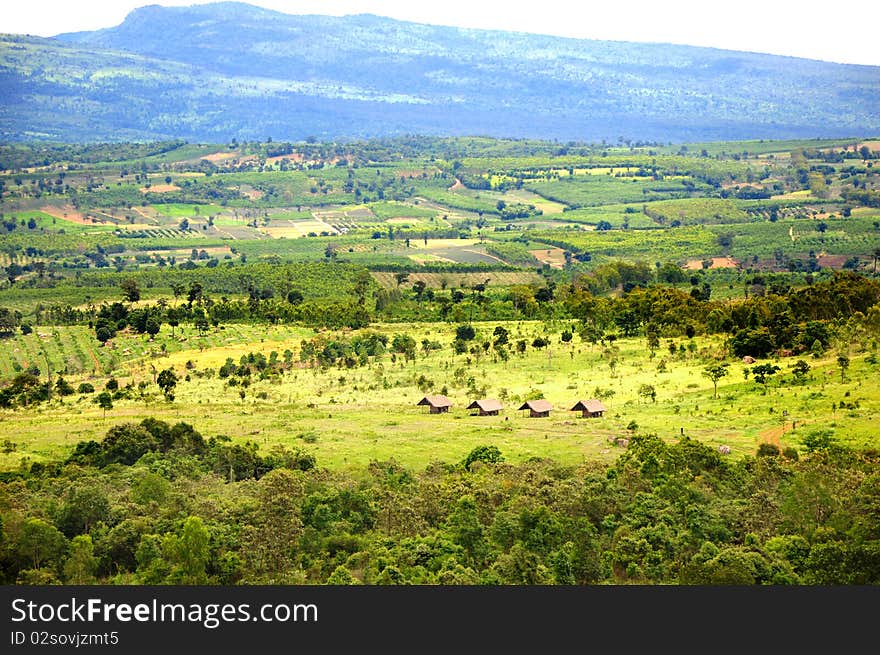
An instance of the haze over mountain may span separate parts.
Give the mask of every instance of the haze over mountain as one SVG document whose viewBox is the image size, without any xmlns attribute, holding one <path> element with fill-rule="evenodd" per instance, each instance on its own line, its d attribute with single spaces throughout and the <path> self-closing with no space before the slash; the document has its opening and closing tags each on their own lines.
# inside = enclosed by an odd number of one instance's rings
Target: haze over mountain
<svg viewBox="0 0 880 655">
<path fill-rule="evenodd" d="M 182 138 L 199 142 L 273 138 L 277 140 L 360 138 L 406 134 L 459 135 L 471 134 L 592 141 L 624 139 L 673 142 L 758 138 L 831 137 L 880 134 L 880 67 L 836 64 L 805 59 L 685 46 L 571 39 L 527 34 L 424 25 L 368 15 L 338 17 L 283 14 L 245 4 L 228 2 L 188 7 L 147 6 L 132 12 L 120 26 L 96 31 L 62 34 L 52 39 L 14 35 L 0 36 L 0 137 L 4 140 L 118 141 Z"/>
</svg>

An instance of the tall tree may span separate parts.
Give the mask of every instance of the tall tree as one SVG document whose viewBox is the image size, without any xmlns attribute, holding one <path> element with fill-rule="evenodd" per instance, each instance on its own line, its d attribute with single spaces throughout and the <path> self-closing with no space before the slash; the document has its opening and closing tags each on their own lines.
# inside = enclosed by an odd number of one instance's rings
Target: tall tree
<svg viewBox="0 0 880 655">
<path fill-rule="evenodd" d="M 718 381 L 729 373 L 728 368 L 728 364 L 724 363 L 713 363 L 703 368 L 702 375 L 710 379 L 713 383 L 714 390 L 713 397 L 717 399 L 717 389 Z"/>
<path fill-rule="evenodd" d="M 126 300 L 130 302 L 136 302 L 140 300 L 141 296 L 141 291 L 137 281 L 131 278 L 128 278 L 121 281 L 119 285 Z"/>
</svg>

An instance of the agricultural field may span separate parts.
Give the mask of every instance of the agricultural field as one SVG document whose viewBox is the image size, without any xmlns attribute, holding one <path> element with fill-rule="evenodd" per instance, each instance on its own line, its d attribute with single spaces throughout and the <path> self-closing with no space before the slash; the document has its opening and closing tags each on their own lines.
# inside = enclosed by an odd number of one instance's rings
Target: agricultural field
<svg viewBox="0 0 880 655">
<path fill-rule="evenodd" d="M 0 183 L 0 581 L 11 583 L 216 584 L 876 584 L 877 415 L 880 409 L 880 153 L 869 136 L 855 140 L 717 143 L 630 147 L 582 144 L 560 153 L 558 144 L 465 138 L 385 140 L 365 143 L 127 144 L 57 148 L 9 150 Z M 173 547 L 185 529 L 204 535 L 204 565 L 185 579 Z M 35 559 L 23 557 L 27 530 L 38 530 L 59 548 Z M 476 400 L 498 401 L 499 414 L 480 415 L 468 406 Z M 589 419 L 572 410 L 579 401 L 605 408 Z M 76 570 L 86 537 L 94 562 Z M 284 525 L 261 508 L 283 504 Z M 446 412 L 432 413 L 423 402 L 450 403 Z"/>
</svg>

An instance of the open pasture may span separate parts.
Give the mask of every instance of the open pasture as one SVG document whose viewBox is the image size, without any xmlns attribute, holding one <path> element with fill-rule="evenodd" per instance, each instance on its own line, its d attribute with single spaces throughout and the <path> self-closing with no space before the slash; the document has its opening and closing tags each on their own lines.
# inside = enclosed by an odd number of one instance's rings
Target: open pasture
<svg viewBox="0 0 880 655">
<path fill-rule="evenodd" d="M 512 342 L 546 336 L 551 345 L 512 355 L 505 361 L 490 350 L 484 354 L 454 355 L 450 346 L 455 327 L 432 324 L 377 325 L 369 329 L 389 336 L 405 332 L 418 342 L 437 341 L 441 350 L 418 351 L 414 362 L 386 353 L 361 366 L 313 366 L 299 361 L 302 343 L 317 334 L 303 328 L 231 326 L 200 338 L 191 332 L 163 355 L 160 345 L 172 343 L 167 336 L 153 343 L 119 340 L 114 373 L 121 385 L 147 382 L 146 393 L 117 401 L 105 418 L 89 394 L 69 396 L 39 407 L 0 411 L 0 423 L 16 444 L 16 451 L 2 456 L 0 467 L 15 468 L 23 456 L 36 460 L 65 454 L 81 439 L 99 439 L 110 425 L 151 416 L 171 422 L 186 421 L 207 435 L 224 434 L 236 441 L 253 440 L 267 449 L 276 443 L 304 447 L 315 453 L 320 465 L 336 468 L 366 465 L 370 460 L 395 458 L 406 466 L 421 468 L 433 461 L 456 461 L 479 444 L 495 444 L 511 462 L 546 456 L 568 464 L 616 458 L 621 442 L 635 432 L 651 432 L 671 440 L 684 433 L 714 446 L 728 445 L 733 457 L 752 454 L 761 442 L 800 449 L 803 436 L 816 429 L 831 429 L 838 440 L 851 446 L 877 445 L 872 423 L 880 407 L 880 386 L 876 383 L 878 366 L 855 354 L 844 381 L 831 356 L 809 359 L 810 375 L 799 385 L 790 374 L 791 359 L 774 360 L 782 369 L 766 389 L 741 375 L 742 364 L 730 359 L 730 374 L 719 381 L 717 399 L 701 368 L 722 344 L 716 339 L 695 339 L 674 355 L 664 346 L 651 356 L 643 339 L 620 339 L 607 347 L 580 341 L 560 342 L 557 332 L 565 326 L 536 322 L 478 323 L 475 344 L 492 337 L 496 325 L 507 328 Z M 216 373 L 227 357 L 236 362 L 249 352 L 282 355 L 289 348 L 295 364 L 278 378 L 254 379 L 248 387 L 231 386 Z M 67 330 L 49 340 L 52 362 L 79 351 L 99 357 L 82 332 Z M 151 380 L 157 369 L 173 368 L 180 378 L 173 402 L 165 401 Z M 602 396 L 609 411 L 601 418 L 585 419 L 570 410 L 577 400 Z M 464 408 L 475 398 L 498 398 L 504 407 L 500 416 L 474 417 Z M 428 393 L 448 395 L 454 405 L 448 414 L 430 414 L 416 403 Z M 532 418 L 517 408 L 528 398 L 546 398 L 553 408 L 548 418 Z M 88 372 L 68 377 L 68 381 L 91 380 L 98 390 L 109 375 Z M 349 338 L 358 332 L 321 332 L 324 339 Z M 35 343 L 28 346 L 34 359 L 40 354 Z M 847 405 L 832 412 L 828 407 L 840 401 Z M 654 390 L 653 398 L 643 390 L 647 384 Z"/>
</svg>

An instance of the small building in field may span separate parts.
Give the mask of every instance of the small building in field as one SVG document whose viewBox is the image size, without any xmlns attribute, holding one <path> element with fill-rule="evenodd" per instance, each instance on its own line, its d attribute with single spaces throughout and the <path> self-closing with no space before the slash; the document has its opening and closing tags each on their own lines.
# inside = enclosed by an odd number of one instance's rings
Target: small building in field
<svg viewBox="0 0 880 655">
<path fill-rule="evenodd" d="M 580 400 L 572 407 L 570 411 L 581 411 L 584 418 L 592 418 L 601 417 L 607 409 L 601 401 L 594 399 L 590 399 L 588 400 Z"/>
<path fill-rule="evenodd" d="M 533 418 L 542 417 L 548 417 L 552 408 L 552 406 L 549 401 L 541 399 L 539 400 L 532 400 L 526 401 L 523 405 L 519 407 L 519 410 L 529 410 L 529 416 Z"/>
<path fill-rule="evenodd" d="M 430 414 L 446 413 L 452 405 L 451 400 L 447 397 L 443 395 L 431 395 L 425 397 L 416 404 L 419 406 L 428 406 Z"/>
<path fill-rule="evenodd" d="M 483 416 L 498 415 L 503 406 L 497 399 L 480 399 L 472 402 L 466 409 L 475 409 L 479 411 L 475 415 Z"/>
</svg>

